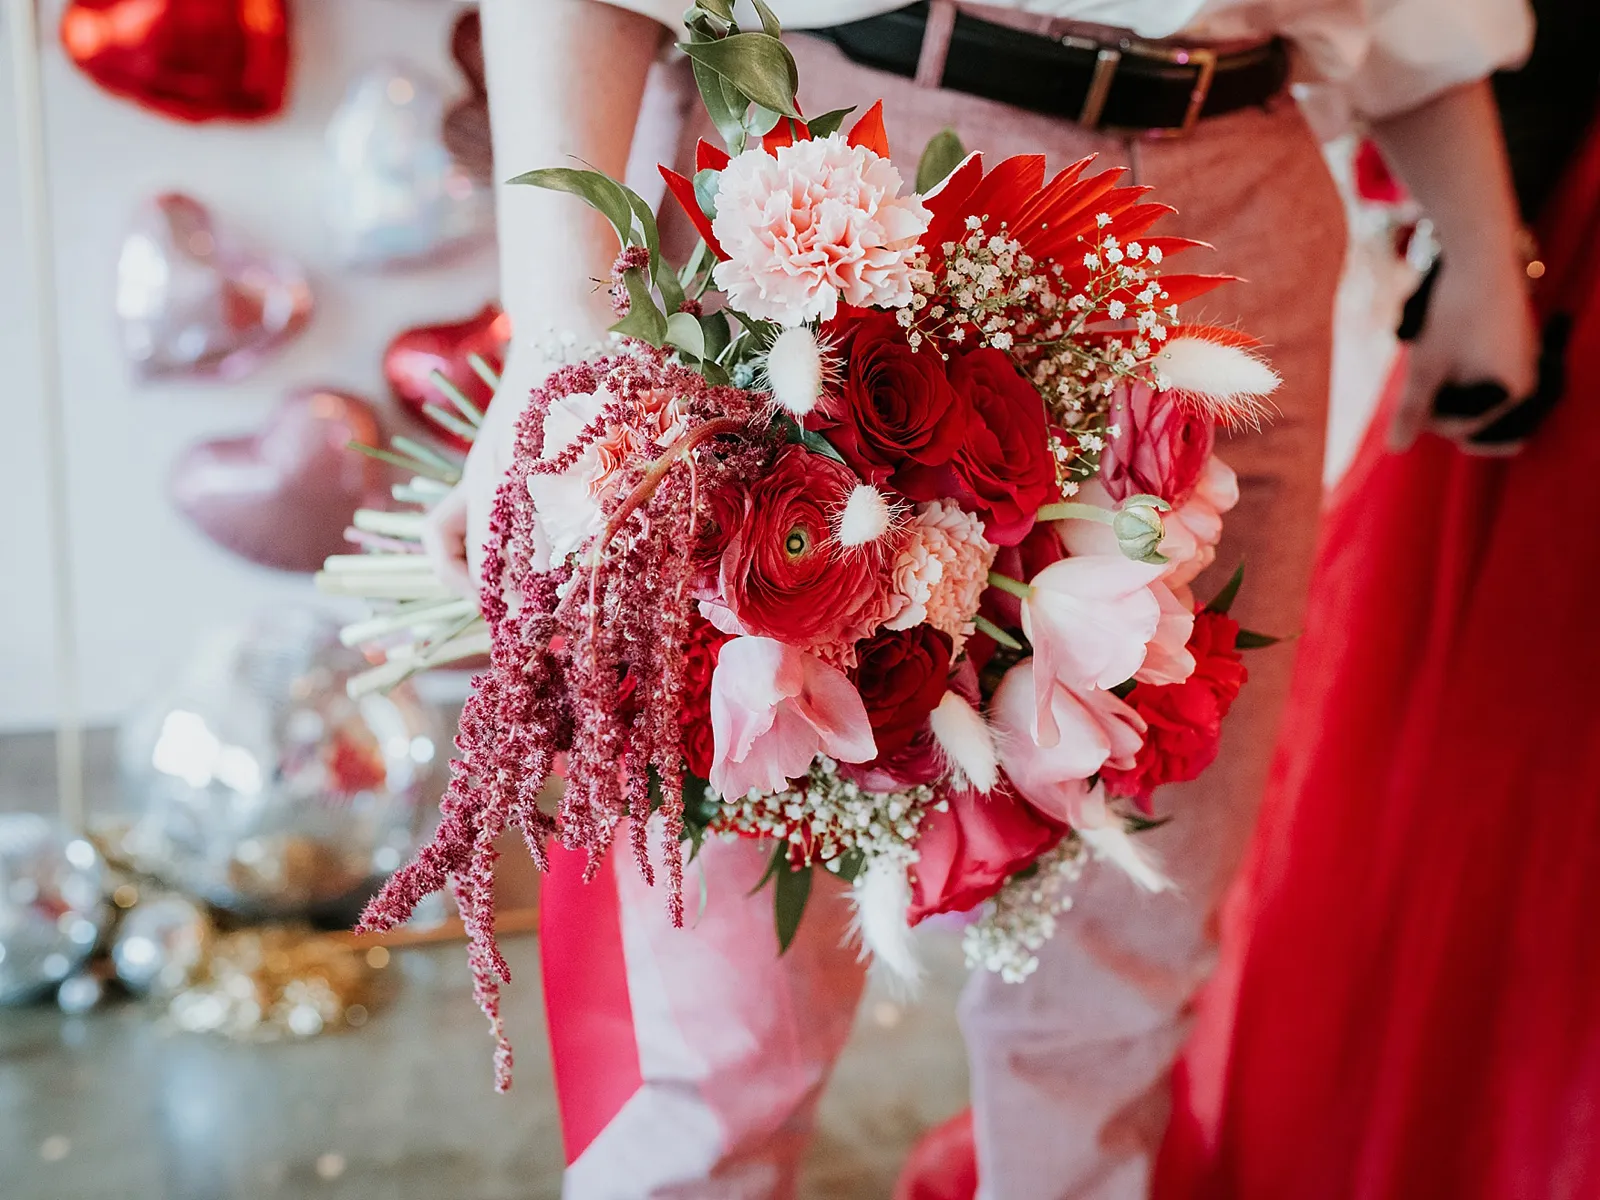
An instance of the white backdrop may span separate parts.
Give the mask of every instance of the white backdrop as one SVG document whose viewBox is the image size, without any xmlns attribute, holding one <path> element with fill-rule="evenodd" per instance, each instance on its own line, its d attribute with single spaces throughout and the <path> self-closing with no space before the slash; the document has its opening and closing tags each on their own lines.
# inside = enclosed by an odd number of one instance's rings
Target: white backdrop
<svg viewBox="0 0 1600 1200">
<path fill-rule="evenodd" d="M 308 578 L 257 568 L 212 545 L 174 513 L 165 500 L 165 477 L 175 456 L 193 440 L 253 430 L 286 391 L 319 382 L 382 401 L 381 352 L 388 339 L 406 326 L 468 315 L 496 294 L 493 252 L 487 247 L 449 265 L 380 276 L 355 276 L 336 269 L 319 218 L 323 128 L 351 78 L 368 63 L 397 56 L 425 69 L 454 92 L 465 87 L 448 54 L 448 34 L 458 7 L 449 0 L 299 0 L 294 5 L 294 58 L 289 107 L 264 124 L 189 126 L 166 120 L 100 91 L 68 62 L 54 36 L 62 0 L 43 0 L 45 104 L 59 263 L 70 508 L 82 701 L 89 722 L 108 722 L 165 679 L 201 629 L 283 601 L 313 598 Z M 165 189 L 190 192 L 245 235 L 297 257 L 311 273 L 318 307 L 307 330 L 242 383 L 135 385 L 118 355 L 112 308 L 115 256 L 130 213 L 140 199 Z M 19 174 L 7 44 L 0 56 L 0 467 L 6 514 L 0 525 L 0 729 L 46 728 L 56 712 L 45 520 L 45 444 L 36 391 L 38 366 L 19 224 Z"/>
</svg>

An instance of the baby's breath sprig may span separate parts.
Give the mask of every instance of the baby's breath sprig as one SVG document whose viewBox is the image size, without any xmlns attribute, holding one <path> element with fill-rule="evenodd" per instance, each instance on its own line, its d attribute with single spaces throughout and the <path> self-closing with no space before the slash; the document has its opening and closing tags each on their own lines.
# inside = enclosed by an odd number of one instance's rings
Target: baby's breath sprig
<svg viewBox="0 0 1600 1200">
<path fill-rule="evenodd" d="M 1161 248 L 1131 240 L 1124 243 L 1106 230 L 1113 218 L 1103 212 L 1096 217 L 1096 233 L 1078 239 L 1084 250 L 1080 269 L 1034 259 L 1002 222 L 997 232 L 987 231 L 983 217 L 968 216 L 964 239 L 944 242 L 940 270 L 931 270 L 926 257 L 918 263 L 913 302 L 898 314 L 914 350 L 928 342 L 947 354 L 950 346 L 985 345 L 1007 352 L 1041 392 L 1052 427 L 1052 448 L 1063 497 L 1068 497 L 1097 472 L 1101 451 L 1116 433 L 1110 411 L 1112 395 L 1121 383 L 1162 384 L 1154 361 L 1177 322 L 1177 311 L 1160 283 Z"/>
</svg>

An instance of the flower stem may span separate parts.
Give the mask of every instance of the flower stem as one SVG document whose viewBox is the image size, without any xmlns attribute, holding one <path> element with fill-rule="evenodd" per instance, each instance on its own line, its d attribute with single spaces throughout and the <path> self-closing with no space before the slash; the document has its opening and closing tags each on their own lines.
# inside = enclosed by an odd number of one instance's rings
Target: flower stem
<svg viewBox="0 0 1600 1200">
<path fill-rule="evenodd" d="M 984 616 L 979 614 L 974 616 L 974 623 L 977 630 L 985 634 L 1001 645 L 1013 650 L 1022 651 L 1026 649 L 1023 643 L 1009 632 Z"/>
<path fill-rule="evenodd" d="M 1114 515 L 1111 511 L 1094 505 L 1078 502 L 1067 501 L 1045 505 L 1037 512 L 1036 521 L 1052 521 L 1068 519 L 1082 519 L 1098 521 L 1108 525 L 1113 523 Z"/>
<path fill-rule="evenodd" d="M 1031 598 L 1034 589 L 1029 585 L 998 572 L 991 570 L 988 574 L 988 581 L 989 585 L 1024 600 Z"/>
</svg>

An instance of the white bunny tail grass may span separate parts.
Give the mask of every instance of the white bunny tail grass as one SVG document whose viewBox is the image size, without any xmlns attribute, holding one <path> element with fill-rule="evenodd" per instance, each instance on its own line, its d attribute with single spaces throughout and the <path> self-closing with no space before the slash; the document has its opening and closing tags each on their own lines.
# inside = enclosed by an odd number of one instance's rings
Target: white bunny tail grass
<svg viewBox="0 0 1600 1200">
<path fill-rule="evenodd" d="M 1078 828 L 1079 837 L 1097 859 L 1108 861 L 1121 869 L 1141 888 L 1152 893 L 1159 893 L 1174 890 L 1176 886 L 1163 872 L 1155 855 L 1149 851 L 1138 846 L 1121 820 L 1114 818 L 1102 827 L 1090 829 Z"/>
<path fill-rule="evenodd" d="M 908 994 L 916 992 L 923 978 L 923 970 L 906 917 L 910 902 L 910 887 L 906 864 L 896 856 L 876 856 L 869 859 L 866 868 L 854 883 L 851 897 L 855 910 L 853 930 L 859 935 L 864 951 L 871 953 L 873 963 L 884 971 L 893 987 Z"/>
<path fill-rule="evenodd" d="M 896 524 L 896 514 L 888 498 L 870 484 L 858 484 L 851 492 L 837 519 L 836 538 L 841 545 L 852 548 L 870 544 L 886 534 Z"/>
<path fill-rule="evenodd" d="M 778 335 L 760 363 L 761 376 L 779 406 L 793 417 L 804 418 L 817 406 L 829 381 L 831 368 L 826 348 L 809 328 L 801 326 L 784 330 Z"/>
<path fill-rule="evenodd" d="M 1226 329 L 1208 330 L 1176 336 L 1161 350 L 1154 363 L 1163 387 L 1179 392 L 1218 422 L 1233 428 L 1244 425 L 1258 426 L 1271 410 L 1265 399 L 1275 391 L 1282 380 L 1265 360 L 1250 352 L 1244 339 Z"/>
<path fill-rule="evenodd" d="M 961 695 L 948 690 L 930 716 L 930 726 L 937 742 L 952 763 L 977 791 L 987 793 L 997 785 L 999 777 L 998 753 L 993 736 L 982 716 Z"/>
</svg>

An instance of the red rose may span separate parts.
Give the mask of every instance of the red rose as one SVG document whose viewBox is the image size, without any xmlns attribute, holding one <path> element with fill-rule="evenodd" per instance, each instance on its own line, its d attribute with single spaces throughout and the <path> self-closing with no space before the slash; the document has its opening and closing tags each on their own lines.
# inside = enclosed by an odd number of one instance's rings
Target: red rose
<svg viewBox="0 0 1600 1200">
<path fill-rule="evenodd" d="M 837 395 L 829 396 L 807 424 L 822 431 L 862 478 L 876 484 L 887 483 L 914 500 L 930 500 L 946 491 L 946 468 L 964 438 L 969 418 L 965 399 L 950 385 L 942 357 L 930 349 L 913 352 L 892 312 L 872 311 L 844 324 L 839 346 L 846 356 L 845 380 Z"/>
<path fill-rule="evenodd" d="M 891 754 L 883 754 L 867 764 L 839 764 L 839 774 L 867 791 L 890 792 L 933 783 L 948 772 L 948 758 L 932 732 L 931 727 L 926 724 L 915 732 L 908 744 Z"/>
<path fill-rule="evenodd" d="M 893 757 L 909 746 L 918 732 L 926 727 L 930 713 L 939 704 L 947 688 L 952 648 L 950 636 L 924 623 L 907 630 L 883 630 L 858 645 L 858 662 L 851 675 L 865 706 L 879 754 L 875 764 Z"/>
<path fill-rule="evenodd" d="M 1137 494 L 1157 495 L 1177 508 L 1190 497 L 1214 449 L 1215 435 L 1212 420 L 1171 393 L 1158 393 L 1144 384 L 1118 389 L 1112 420 L 1119 430 L 1103 452 L 1099 478 L 1115 501 Z"/>
<path fill-rule="evenodd" d="M 1001 351 L 983 347 L 949 361 L 949 382 L 969 401 L 974 416 L 952 464 L 977 510 L 985 516 L 987 539 L 1001 545 L 1013 545 L 1021 541 L 1033 526 L 1038 509 L 1052 498 L 1056 490 L 1055 466 L 1049 449 L 1044 400 Z"/>
<path fill-rule="evenodd" d="M 966 911 L 994 895 L 1009 877 L 1059 843 L 1069 826 L 1054 821 L 1017 797 L 1006 783 L 985 795 L 968 790 L 947 793 L 948 809 L 931 809 L 921 825 L 915 845 L 919 856 L 910 871 L 912 890 L 908 919 L 912 924 L 937 913 Z"/>
<path fill-rule="evenodd" d="M 899 551 L 899 541 L 890 535 L 846 552 L 836 542 L 830 517 L 841 509 L 859 480 L 847 466 L 797 445 L 786 446 L 768 471 L 751 487 L 742 522 L 723 552 L 720 571 L 722 596 L 744 632 L 776 639 L 802 649 L 822 649 L 850 644 L 881 619 L 889 586 L 887 560 Z"/>
<path fill-rule="evenodd" d="M 720 632 L 697 614 L 685 649 L 684 680 L 681 698 L 683 752 L 689 772 L 702 780 L 709 777 L 713 756 L 714 744 L 710 713 L 711 682 L 721 649 L 731 636 Z"/>
<path fill-rule="evenodd" d="M 1206 611 L 1198 613 L 1187 645 L 1196 660 L 1196 669 L 1184 683 L 1169 685 L 1136 684 L 1125 700 L 1149 725 L 1133 767 L 1127 770 L 1103 769 L 1100 774 L 1111 794 L 1131 797 L 1145 805 L 1153 791 L 1162 784 L 1196 779 L 1216 758 L 1220 744 L 1221 724 L 1248 676 L 1236 646 L 1239 624 L 1223 614 Z"/>
</svg>

